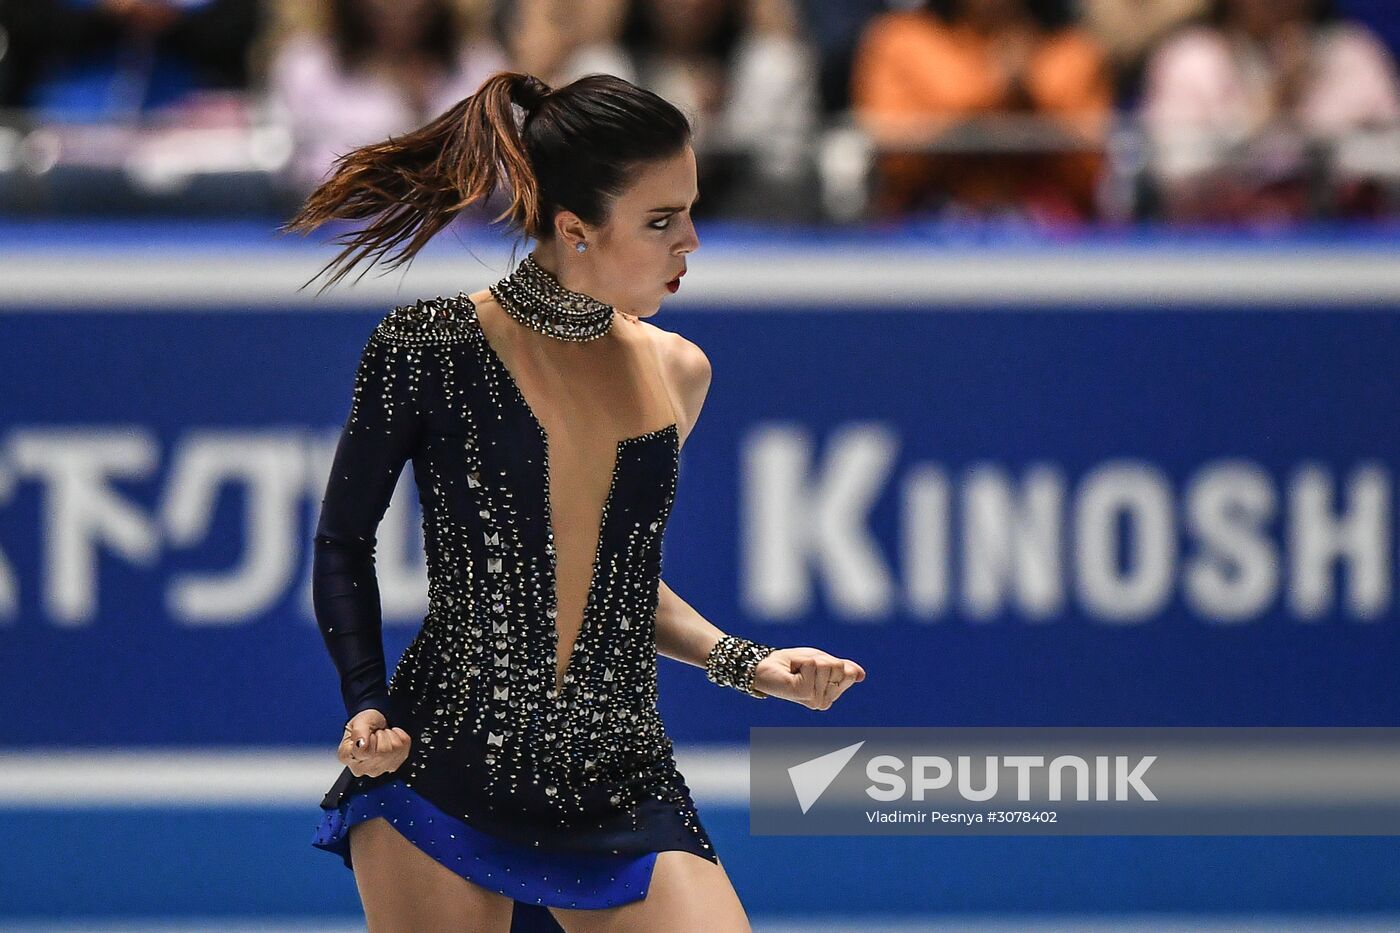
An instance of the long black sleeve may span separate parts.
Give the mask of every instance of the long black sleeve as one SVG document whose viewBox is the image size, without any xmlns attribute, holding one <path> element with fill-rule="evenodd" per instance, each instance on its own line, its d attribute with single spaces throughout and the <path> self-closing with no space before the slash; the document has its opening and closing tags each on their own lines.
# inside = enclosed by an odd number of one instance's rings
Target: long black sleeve
<svg viewBox="0 0 1400 933">
<path fill-rule="evenodd" d="M 312 584 L 314 612 L 324 641 L 340 677 L 342 698 L 348 718 L 370 707 L 379 710 L 393 723 L 386 679 L 380 598 L 374 563 L 375 535 L 403 468 L 420 441 L 422 418 L 418 388 L 424 356 L 421 349 L 389 342 L 376 330 L 365 346 L 356 372 L 351 409 L 338 443 L 322 503 L 314 541 Z"/>
</svg>

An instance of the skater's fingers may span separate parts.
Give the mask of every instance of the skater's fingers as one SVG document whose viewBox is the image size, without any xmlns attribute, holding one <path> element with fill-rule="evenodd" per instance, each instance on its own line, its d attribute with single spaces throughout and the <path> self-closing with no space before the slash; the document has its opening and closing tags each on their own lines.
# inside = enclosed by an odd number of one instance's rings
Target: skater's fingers
<svg viewBox="0 0 1400 933">
<path fill-rule="evenodd" d="M 836 697 L 841 691 L 841 670 L 840 665 L 826 665 L 826 680 L 822 685 L 822 709 L 828 709 L 836 701 Z"/>
</svg>

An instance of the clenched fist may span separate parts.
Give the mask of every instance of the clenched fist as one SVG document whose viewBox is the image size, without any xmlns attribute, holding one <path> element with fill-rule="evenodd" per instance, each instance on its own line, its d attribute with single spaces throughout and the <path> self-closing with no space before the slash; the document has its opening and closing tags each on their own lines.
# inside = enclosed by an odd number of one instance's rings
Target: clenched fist
<svg viewBox="0 0 1400 933">
<path fill-rule="evenodd" d="M 819 649 L 811 647 L 795 647 L 775 650 L 754 667 L 753 688 L 763 693 L 796 702 L 815 710 L 828 710 L 838 697 L 853 684 L 865 680 L 865 670 L 853 661 L 833 656 Z"/>
<path fill-rule="evenodd" d="M 412 740 L 408 733 L 399 727 L 389 728 L 384 714 L 378 710 L 368 709 L 359 713 L 347 723 L 337 756 L 342 763 L 348 766 L 355 776 L 377 777 L 385 773 L 396 771 L 407 759 Z"/>
</svg>

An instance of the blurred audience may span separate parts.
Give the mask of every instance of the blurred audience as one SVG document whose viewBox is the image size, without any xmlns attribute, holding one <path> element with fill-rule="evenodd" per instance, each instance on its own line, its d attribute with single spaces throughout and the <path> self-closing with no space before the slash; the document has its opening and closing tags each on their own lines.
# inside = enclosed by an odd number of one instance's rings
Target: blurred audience
<svg viewBox="0 0 1400 933">
<path fill-rule="evenodd" d="M 1113 69 L 1118 102 L 1123 105 L 1133 106 L 1140 91 L 1143 70 L 1149 56 L 1157 44 L 1178 27 L 1205 14 L 1209 8 L 1210 0 L 1078 0 L 1078 9 L 1083 26 L 1090 31 L 1108 54 Z"/>
<path fill-rule="evenodd" d="M 1112 108 L 1112 89 L 1105 52 L 1087 32 L 1066 22 L 1064 12 L 1051 3 L 1026 0 L 949 0 L 917 9 L 885 13 L 871 20 L 856 52 L 852 84 L 853 111 L 876 141 L 874 210 L 880 217 L 941 207 L 980 213 L 1014 211 L 1045 219 L 1081 219 L 1093 216 L 1095 185 L 1103 162 L 1099 150 Z M 1029 143 L 1040 152 L 905 152 L 945 141 L 952 150 L 969 121 L 1017 115 L 1043 117 Z M 987 130 L 1013 139 L 1016 128 Z"/>
<path fill-rule="evenodd" d="M 592 0 L 584 4 L 570 0 L 503 0 L 496 5 L 496 28 L 503 41 L 513 69 L 535 74 L 552 86 L 560 86 L 586 74 L 599 72 L 613 74 L 635 83 L 638 79 L 631 52 L 624 46 L 623 35 L 631 8 L 631 0 Z"/>
<path fill-rule="evenodd" d="M 1400 7 L 1397 7 L 1396 0 L 1340 0 L 1339 5 L 1341 12 L 1347 17 L 1365 24 L 1376 33 L 1393 53 L 1400 52 Z"/>
<path fill-rule="evenodd" d="M 677 105 L 692 121 L 708 212 L 737 216 L 779 216 L 784 204 L 795 207 L 788 185 L 800 182 L 807 167 L 819 113 L 816 58 L 803 34 L 794 0 L 637 0 L 636 14 L 627 35 L 638 66 L 639 82 Z"/>
<path fill-rule="evenodd" d="M 305 191 L 322 179 L 336 157 L 352 148 L 420 125 L 475 91 L 487 76 L 509 65 L 498 44 L 469 22 L 446 0 L 329 0 L 322 30 L 297 33 L 284 41 L 271 60 L 267 89 L 271 103 L 291 129 L 294 145 L 288 176 L 295 187 Z"/>
<path fill-rule="evenodd" d="M 691 118 L 697 145 L 704 147 L 724 103 L 730 65 L 743 27 L 743 12 L 739 0 L 637 0 L 642 29 L 633 31 L 631 37 L 642 83 L 677 106 Z"/>
<path fill-rule="evenodd" d="M 804 31 L 795 0 L 745 0 L 744 28 L 736 44 L 717 123 L 729 146 L 747 154 L 754 196 L 779 186 L 781 196 L 792 196 L 788 186 L 806 181 L 821 116 L 818 55 Z"/>
<path fill-rule="evenodd" d="M 1371 31 L 1339 17 L 1327 0 L 1215 0 L 1208 21 L 1175 36 L 1159 48 L 1148 67 L 1143 113 L 1154 147 L 1152 169 L 1168 219 L 1187 221 L 1262 220 L 1295 221 L 1317 211 L 1347 215 L 1371 214 L 1381 207 L 1383 179 L 1393 183 L 1400 172 L 1400 150 L 1393 132 L 1370 140 L 1355 133 L 1368 127 L 1393 127 L 1400 118 L 1400 88 L 1392 55 Z"/>
<path fill-rule="evenodd" d="M 887 0 L 843 0 L 837 3 L 826 0 L 802 0 L 800 15 L 809 32 L 819 61 L 819 93 L 823 114 L 836 115 L 845 111 L 849 105 L 851 72 L 855 50 L 868 21 L 886 9 Z"/>
<path fill-rule="evenodd" d="M 4 39 L 3 103 L 30 108 L 40 122 L 84 123 L 131 120 L 186 98 L 192 92 L 209 89 L 246 89 L 249 79 L 249 49 L 261 26 L 258 0 L 24 0 L 0 5 Z"/>
<path fill-rule="evenodd" d="M 88 185 L 78 203 L 122 204 L 163 191 L 169 204 L 190 207 L 181 185 L 199 178 L 208 204 L 244 184 L 298 199 L 323 178 L 337 155 L 422 124 L 473 92 L 496 70 L 529 71 L 558 87 L 588 73 L 611 72 L 652 89 L 679 106 L 692 121 L 703 195 L 695 215 L 782 221 L 820 221 L 824 216 L 890 218 L 924 211 L 957 218 L 1009 217 L 1050 223 L 1161 217 L 1174 221 L 1288 222 L 1319 216 L 1364 217 L 1400 214 L 1400 85 L 1392 52 L 1380 36 L 1400 37 L 1396 0 L 1335 0 L 1382 32 L 1340 15 L 1329 0 L 600 0 L 0 0 L 0 107 L 23 108 L 3 118 L 21 131 L 0 131 L 0 162 L 46 177 L 47 188 L 0 176 L 0 191 L 73 202 L 74 177 Z M 222 199 L 231 209 L 267 201 L 235 192 Z M 113 199 L 93 201 L 91 193 L 111 188 Z"/>
</svg>

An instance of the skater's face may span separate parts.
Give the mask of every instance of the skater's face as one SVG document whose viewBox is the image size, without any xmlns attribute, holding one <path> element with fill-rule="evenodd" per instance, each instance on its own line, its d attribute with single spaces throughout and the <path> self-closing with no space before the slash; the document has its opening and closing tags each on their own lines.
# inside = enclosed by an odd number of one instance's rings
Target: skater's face
<svg viewBox="0 0 1400 933">
<path fill-rule="evenodd" d="M 696 162 L 693 150 L 688 144 L 676 156 L 648 163 L 637 170 L 630 185 L 614 199 L 607 222 L 592 237 L 596 278 L 607 283 L 616 297 L 614 305 L 638 316 L 650 316 L 658 310 L 663 299 L 671 294 L 678 276 L 686 270 L 686 256 L 700 245 L 691 216 L 691 208 L 698 198 Z"/>
</svg>

